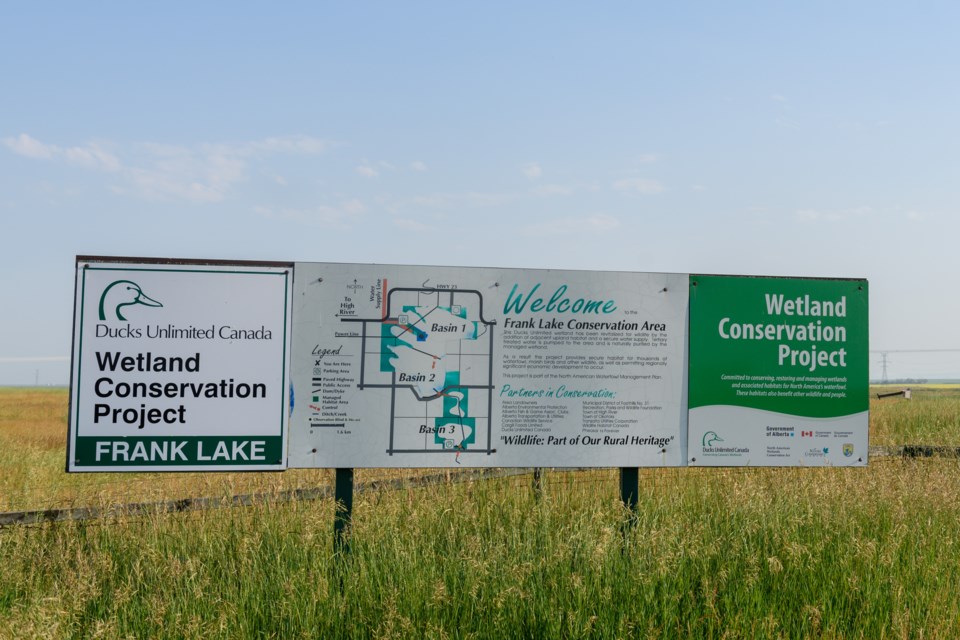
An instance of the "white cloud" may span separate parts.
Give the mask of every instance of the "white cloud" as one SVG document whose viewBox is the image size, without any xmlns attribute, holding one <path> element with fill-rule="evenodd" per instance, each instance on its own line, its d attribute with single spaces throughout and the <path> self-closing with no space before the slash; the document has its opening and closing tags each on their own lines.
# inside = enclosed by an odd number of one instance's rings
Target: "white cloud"
<svg viewBox="0 0 960 640">
<path fill-rule="evenodd" d="M 451 198 L 446 194 L 432 194 L 430 195 L 426 195 L 416 196 L 412 198 L 412 203 L 417 206 L 438 208 L 441 207 L 449 206 Z"/>
<path fill-rule="evenodd" d="M 328 151 L 331 145 L 328 141 L 307 136 L 289 136 L 287 137 L 270 137 L 248 144 L 250 150 L 255 152 L 314 155 Z"/>
<path fill-rule="evenodd" d="M 49 145 L 42 143 L 26 134 L 22 134 L 15 138 L 4 138 L 3 144 L 19 155 L 30 158 L 45 159 L 53 158 L 59 152 L 59 148 L 53 145 Z"/>
<path fill-rule="evenodd" d="M 181 198 L 194 202 L 219 202 L 225 198 L 229 189 L 243 178 L 243 165 L 226 162 L 218 162 L 212 160 L 209 165 L 194 167 L 188 165 L 181 168 L 166 166 L 159 170 L 136 170 L 131 172 L 133 182 L 139 187 L 141 195 L 157 198 L 172 196 Z"/>
<path fill-rule="evenodd" d="M 411 204 L 422 207 L 440 208 L 463 207 L 479 207 L 498 206 L 515 200 L 520 196 L 516 194 L 508 193 L 462 192 L 464 193 L 438 193 L 415 196 L 410 199 Z"/>
<path fill-rule="evenodd" d="M 231 187 L 245 178 L 248 161 L 244 150 L 224 145 L 205 145 L 195 148 L 166 145 L 146 145 L 147 157 L 142 159 L 145 166 L 127 168 L 122 174 L 127 183 L 113 188 L 117 193 L 131 193 L 151 199 L 179 199 L 197 203 L 209 203 L 223 201 Z"/>
<path fill-rule="evenodd" d="M 113 173 L 118 177 L 118 182 L 110 187 L 115 193 L 128 194 L 151 199 L 172 199 L 200 203 L 218 202 L 223 200 L 233 186 L 245 179 L 249 165 L 270 154 L 299 155 L 312 155 L 321 153 L 330 147 L 329 142 L 306 136 L 270 137 L 259 140 L 235 144 L 204 144 L 192 146 L 150 143 L 136 145 L 127 151 L 132 160 L 124 162 L 98 144 L 64 148 L 39 141 L 24 133 L 17 137 L 4 139 L 3 144 L 19 155 L 36 159 L 61 161 L 74 166 Z"/>
<path fill-rule="evenodd" d="M 640 163 L 645 164 L 653 164 L 659 161 L 659 155 L 652 153 L 646 153 L 640 155 L 637 159 Z"/>
<path fill-rule="evenodd" d="M 121 168 L 119 160 L 96 144 L 89 144 L 85 146 L 63 148 L 56 145 L 46 144 L 22 132 L 17 138 L 5 138 L 2 142 L 16 154 L 33 159 L 54 160 L 62 160 L 70 164 L 86 168 L 110 171 L 117 171 Z"/>
<path fill-rule="evenodd" d="M 353 215 L 359 214 L 365 212 L 366 208 L 360 200 L 356 199 L 352 199 L 344 202 L 341 206 L 341 208 L 346 214 Z"/>
<path fill-rule="evenodd" d="M 356 200 L 349 200 L 338 206 L 319 205 L 315 207 L 303 209 L 290 208 L 256 207 L 255 212 L 266 218 L 276 220 L 326 228 L 349 229 L 357 220 L 364 209 L 363 204 Z"/>
<path fill-rule="evenodd" d="M 521 172 L 529 179 L 536 179 L 542 176 L 542 169 L 538 162 L 530 162 L 522 167 Z"/>
<path fill-rule="evenodd" d="M 618 180 L 613 183 L 614 188 L 620 191 L 630 191 L 649 195 L 662 193 L 665 189 L 659 181 L 645 178 L 627 178 Z"/>
<path fill-rule="evenodd" d="M 383 160 L 372 162 L 365 158 L 360 160 L 360 164 L 355 168 L 355 172 L 360 175 L 367 178 L 378 178 L 384 172 L 392 172 L 396 171 L 396 167 L 392 164 Z"/>
<path fill-rule="evenodd" d="M 587 233 L 592 234 L 598 234 L 610 232 L 618 228 L 620 224 L 618 219 L 607 214 L 593 214 L 583 217 L 565 217 L 546 222 L 526 225 L 521 229 L 525 235 L 539 236 L 548 235 L 571 235 Z"/>
<path fill-rule="evenodd" d="M 488 206 L 497 206 L 511 201 L 517 198 L 516 194 L 504 193 L 467 192 L 461 197 L 466 205 L 485 207 Z"/>
<path fill-rule="evenodd" d="M 810 209 L 796 210 L 796 217 L 801 221 L 809 222 L 821 220 L 826 217 L 826 214 L 818 210 Z"/>
<path fill-rule="evenodd" d="M 804 209 L 796 211 L 796 216 L 799 221 L 808 223 L 813 222 L 840 222 L 858 219 L 873 214 L 872 207 L 862 206 L 848 209 L 830 210 Z"/>
<path fill-rule="evenodd" d="M 770 95 L 770 99 L 775 102 L 784 103 L 788 102 L 788 99 L 784 95 L 777 93 Z"/>
<path fill-rule="evenodd" d="M 434 231 L 435 227 L 416 220 L 401 218 L 394 220 L 394 225 L 404 229 L 421 232 L 426 231 Z"/>
<path fill-rule="evenodd" d="M 531 193 L 539 197 L 564 196 L 572 195 L 576 190 L 572 187 L 561 185 L 552 184 L 550 185 L 541 185 L 531 189 Z"/>
<path fill-rule="evenodd" d="M 415 161 L 410 164 L 410 168 L 414 171 L 419 172 L 423 172 L 427 171 L 427 166 L 424 162 L 420 161 Z"/>
<path fill-rule="evenodd" d="M 68 163 L 92 169 L 100 169 L 110 171 L 116 171 L 120 169 L 120 165 L 119 161 L 116 157 L 94 145 L 86 147 L 74 147 L 65 149 L 63 154 Z"/>
</svg>

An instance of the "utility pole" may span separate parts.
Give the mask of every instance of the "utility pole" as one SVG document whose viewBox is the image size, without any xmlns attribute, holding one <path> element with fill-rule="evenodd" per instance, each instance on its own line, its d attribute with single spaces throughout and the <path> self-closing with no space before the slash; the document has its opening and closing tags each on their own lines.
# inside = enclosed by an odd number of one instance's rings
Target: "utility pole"
<svg viewBox="0 0 960 640">
<path fill-rule="evenodd" d="M 898 349 L 876 350 L 871 350 L 870 353 L 879 354 L 882 367 L 881 383 L 886 384 L 889 382 L 888 375 L 888 366 L 891 362 L 888 358 L 888 353 L 959 353 L 960 349 L 954 348 L 948 348 L 944 349 Z M 905 377 L 901 375 L 900 378 Z"/>
</svg>

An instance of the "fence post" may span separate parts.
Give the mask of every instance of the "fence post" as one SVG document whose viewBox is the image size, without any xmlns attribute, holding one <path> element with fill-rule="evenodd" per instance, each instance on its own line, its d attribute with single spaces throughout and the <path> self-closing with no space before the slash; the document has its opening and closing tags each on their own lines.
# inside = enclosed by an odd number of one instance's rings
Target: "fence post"
<svg viewBox="0 0 960 640">
<path fill-rule="evenodd" d="M 639 468 L 620 468 L 620 493 L 621 499 L 625 507 L 630 511 L 631 515 L 636 515 L 639 498 Z"/>
<path fill-rule="evenodd" d="M 335 497 L 334 532 L 334 554 L 344 554 L 349 553 L 350 546 L 349 541 L 352 516 L 354 481 L 354 468 L 336 468 L 334 493 Z"/>
<path fill-rule="evenodd" d="M 537 502 L 540 502 L 542 498 L 543 492 L 542 467 L 535 467 L 533 471 L 533 481 L 534 497 Z"/>
</svg>

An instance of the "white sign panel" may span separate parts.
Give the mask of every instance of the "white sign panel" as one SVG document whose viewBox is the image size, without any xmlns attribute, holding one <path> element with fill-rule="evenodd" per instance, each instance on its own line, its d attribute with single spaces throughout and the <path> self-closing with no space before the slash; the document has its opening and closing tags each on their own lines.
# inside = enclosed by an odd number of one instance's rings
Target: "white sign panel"
<svg viewBox="0 0 960 640">
<path fill-rule="evenodd" d="M 142 471 L 269 470 L 285 468 L 287 425 L 290 404 L 288 372 L 293 274 L 290 266 L 130 263 L 78 259 L 74 326 L 68 471 Z"/>
<path fill-rule="evenodd" d="M 664 274 L 300 263 L 296 265 L 294 337 L 291 370 L 295 393 L 289 452 L 289 467 L 333 467 L 578 466 L 605 467 L 682 465 L 686 451 L 685 365 L 688 276 Z"/>
</svg>

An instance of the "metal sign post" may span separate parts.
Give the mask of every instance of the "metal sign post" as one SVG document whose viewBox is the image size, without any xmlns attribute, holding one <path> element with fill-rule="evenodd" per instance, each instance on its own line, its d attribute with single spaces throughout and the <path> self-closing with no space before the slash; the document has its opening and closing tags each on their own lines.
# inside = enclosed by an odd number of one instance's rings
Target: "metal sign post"
<svg viewBox="0 0 960 640">
<path fill-rule="evenodd" d="M 350 529 L 352 518 L 354 482 L 354 468 L 337 468 L 335 480 L 334 550 L 336 555 L 348 554 L 350 549 L 349 545 Z"/>
<path fill-rule="evenodd" d="M 621 500 L 626 508 L 630 511 L 631 515 L 635 515 L 637 511 L 639 490 L 639 468 L 633 467 L 620 468 L 620 494 Z"/>
</svg>

